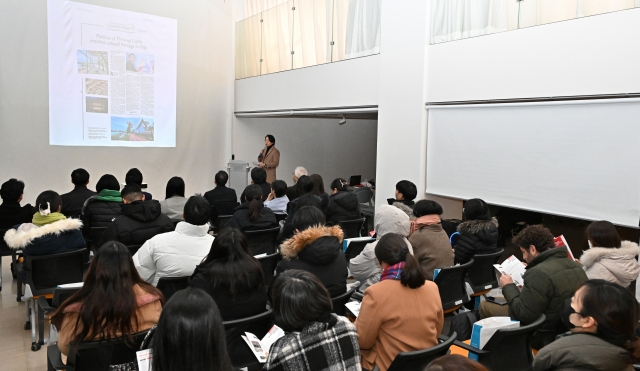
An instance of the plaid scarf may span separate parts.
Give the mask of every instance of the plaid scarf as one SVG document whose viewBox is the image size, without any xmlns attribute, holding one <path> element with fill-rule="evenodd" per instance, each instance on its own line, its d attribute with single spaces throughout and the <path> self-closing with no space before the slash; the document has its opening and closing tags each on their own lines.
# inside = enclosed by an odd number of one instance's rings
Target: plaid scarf
<svg viewBox="0 0 640 371">
<path fill-rule="evenodd" d="M 382 281 L 387 279 L 400 280 L 402 271 L 405 266 L 406 262 L 400 262 L 396 264 L 395 264 L 384 269 L 379 280 Z"/>
</svg>

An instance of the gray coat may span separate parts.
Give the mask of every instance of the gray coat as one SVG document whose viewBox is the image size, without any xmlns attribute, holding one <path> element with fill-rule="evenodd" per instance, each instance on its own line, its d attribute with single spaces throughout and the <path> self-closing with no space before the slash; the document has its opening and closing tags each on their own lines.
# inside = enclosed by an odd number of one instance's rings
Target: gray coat
<svg viewBox="0 0 640 371">
<path fill-rule="evenodd" d="M 408 239 L 414 250 L 414 255 L 418 260 L 428 280 L 433 280 L 434 270 L 440 268 L 450 267 L 454 265 L 454 253 L 448 237 L 440 224 L 432 224 L 419 229 L 410 235 Z"/>
</svg>

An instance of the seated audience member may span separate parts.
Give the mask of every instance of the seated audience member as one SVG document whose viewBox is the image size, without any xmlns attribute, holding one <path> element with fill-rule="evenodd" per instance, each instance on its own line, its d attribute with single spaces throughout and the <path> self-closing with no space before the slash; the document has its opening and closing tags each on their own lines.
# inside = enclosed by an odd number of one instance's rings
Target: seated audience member
<svg viewBox="0 0 640 371">
<path fill-rule="evenodd" d="M 303 176 L 307 176 L 308 174 L 307 170 L 303 167 L 300 166 L 296 167 L 292 175 L 293 175 L 293 179 L 294 185 L 291 185 L 293 186 L 287 188 L 286 194 L 289 199 L 289 200 L 293 200 L 301 196 L 297 187 L 297 183 L 299 178 Z"/>
<path fill-rule="evenodd" d="M 184 222 L 177 223 L 175 231 L 159 234 L 146 241 L 132 258 L 136 268 L 142 279 L 156 286 L 160 278 L 167 277 L 183 277 L 192 275 L 196 266 L 207 256 L 214 238 L 208 234 L 208 223 L 210 216 L 211 206 L 202 196 L 196 195 L 190 197 L 184 208 Z"/>
<path fill-rule="evenodd" d="M 66 217 L 79 219 L 81 216 L 83 206 L 86 200 L 97 194 L 86 187 L 88 186 L 90 179 L 90 174 L 84 169 L 80 168 L 75 170 L 71 174 L 71 180 L 74 185 L 74 188 L 71 192 L 61 195 L 63 207 L 61 211 Z"/>
<path fill-rule="evenodd" d="M 460 355 L 454 354 L 449 354 L 436 359 L 427 365 L 429 366 L 423 371 L 488 371 L 483 365 L 468 358 Z"/>
<path fill-rule="evenodd" d="M 248 317 L 262 313 L 266 310 L 267 296 L 267 289 L 264 283 L 264 275 L 261 265 L 253 256 L 249 255 L 246 239 L 239 230 L 226 228 L 221 231 L 214 241 L 204 261 L 196 267 L 190 281 L 190 286 L 205 290 L 214 300 L 220 310 L 222 317 L 225 321 Z"/>
<path fill-rule="evenodd" d="M 518 288 L 509 274 L 503 274 L 500 278 L 499 283 L 502 288 L 502 292 L 508 304 L 503 306 L 487 301 L 482 301 L 479 309 L 480 317 L 485 318 L 496 316 L 508 316 L 524 325 L 531 324 L 543 314 L 548 318 L 543 328 L 560 333 L 565 330 L 556 328 L 556 318 L 560 314 L 563 302 L 572 296 L 575 292 L 587 279 L 586 275 L 580 265 L 568 258 L 567 248 L 556 248 L 550 230 L 540 225 L 534 225 L 526 228 L 513 238 L 513 243 L 519 247 L 527 264 L 523 288 Z M 541 335 L 536 334 L 532 341 L 532 346 L 536 349 L 543 347 Z"/>
<path fill-rule="evenodd" d="M 284 330 L 285 336 L 276 341 L 272 346 L 263 370 L 287 370 L 310 371 L 343 370 L 361 371 L 358 337 L 355 327 L 347 318 L 331 313 L 332 303 L 329 294 L 318 278 L 309 272 L 298 270 L 290 270 L 277 277 L 272 284 L 271 297 L 275 324 Z"/>
<path fill-rule="evenodd" d="M 375 214 L 375 221 L 376 241 L 367 244 L 359 255 L 350 259 L 349 266 L 350 273 L 356 280 L 361 282 L 359 289 L 363 291 L 371 284 L 377 282 L 379 277 L 375 277 L 370 283 L 369 281 L 372 277 L 381 274 L 381 269 L 379 263 L 375 255 L 375 247 L 382 237 L 391 233 L 407 236 L 410 230 L 410 221 L 408 216 L 398 208 L 388 205 L 380 205 Z M 407 240 L 406 243 L 412 252 L 413 250 L 410 244 Z"/>
<path fill-rule="evenodd" d="M 179 177 L 172 177 L 168 182 L 166 188 L 166 196 L 165 200 L 160 201 L 161 208 L 161 212 L 169 217 L 172 221 L 184 220 L 182 216 L 187 199 L 185 197 L 185 184 L 183 179 Z"/>
<path fill-rule="evenodd" d="M 4 239 L 8 247 L 15 250 L 22 249 L 25 256 L 46 255 L 64 253 L 84 248 L 86 244 L 81 231 L 82 223 L 79 219 L 67 219 L 61 212 L 61 197 L 55 192 L 50 190 L 41 193 L 36 200 L 36 206 L 38 210 L 33 216 L 31 223 L 24 223 L 6 232 Z"/>
<path fill-rule="evenodd" d="M 143 180 L 143 176 L 141 172 L 136 168 L 132 168 L 126 173 L 125 180 L 125 184 L 128 185 L 134 184 L 140 186 L 140 188 L 142 188 Z M 145 200 L 149 201 L 153 199 L 152 195 L 150 193 L 142 191 L 145 197 Z"/>
<path fill-rule="evenodd" d="M 121 215 L 121 209 L 122 199 L 120 191 L 120 185 L 116 178 L 110 174 L 105 174 L 99 180 L 96 185 L 97 195 L 93 196 L 86 200 L 83 206 L 82 219 L 84 225 L 83 232 L 85 236 L 89 236 L 91 227 L 106 227 L 110 225 L 114 219 Z"/>
<path fill-rule="evenodd" d="M 216 305 L 209 295 L 198 289 L 187 288 L 179 291 L 172 296 L 163 309 L 152 339 L 152 370 L 157 371 L 173 371 L 177 370 L 192 371 L 232 371 L 233 367 L 229 358 L 221 315 Z"/>
<path fill-rule="evenodd" d="M 571 331 L 540 350 L 534 359 L 533 371 L 558 370 L 634 371 L 633 364 L 640 363 L 640 340 L 636 335 L 639 314 L 638 303 L 632 294 L 619 285 L 603 280 L 589 280 L 574 294 L 570 302 L 565 303 L 562 314 L 562 319 Z"/>
<path fill-rule="evenodd" d="M 448 237 L 441 224 L 440 216 L 443 212 L 441 205 L 434 201 L 428 200 L 419 200 L 413 209 L 413 213 L 416 218 L 411 224 L 411 233 L 408 239 L 412 246 L 414 251 L 414 255 L 419 262 L 427 279 L 433 281 L 434 270 L 438 268 L 450 267 L 454 265 L 454 254 Z"/>
<path fill-rule="evenodd" d="M 624 287 L 628 287 L 632 281 L 636 280 L 640 273 L 640 266 L 636 260 L 636 256 L 640 255 L 640 249 L 637 243 L 629 241 L 622 241 L 614 225 L 607 221 L 598 221 L 590 224 L 586 231 L 590 249 L 583 252 L 580 261 L 589 279 L 603 279 L 615 283 Z"/>
<path fill-rule="evenodd" d="M 149 329 L 158 322 L 164 299 L 159 290 L 145 282 L 140 278 L 135 268 L 128 249 L 123 244 L 116 242 L 109 242 L 100 247 L 90 265 L 82 288 L 58 307 L 51 320 L 58 330 L 58 340 L 57 345 L 63 355 L 68 354 L 69 343 L 102 339 L 106 340 L 134 334 Z"/>
<path fill-rule="evenodd" d="M 498 221 L 491 216 L 488 205 L 482 199 L 472 199 L 465 202 L 463 212 L 464 222 L 460 223 L 457 230 L 460 234 L 458 239 L 454 247 L 455 253 L 455 263 L 465 264 L 472 259 L 474 255 L 492 253 L 497 251 L 497 242 L 499 237 L 498 230 Z"/>
<path fill-rule="evenodd" d="M 389 204 L 396 207 L 400 209 L 404 212 L 411 218 L 414 216 L 412 212 L 415 205 L 414 199 L 416 198 L 417 194 L 417 189 L 415 184 L 407 180 L 402 180 L 396 184 L 395 199 L 388 199 Z"/>
<path fill-rule="evenodd" d="M 137 184 L 129 184 L 124 187 L 122 191 L 123 204 L 121 209 L 122 215 L 117 217 L 106 229 L 102 236 L 102 241 L 117 241 L 129 246 L 140 246 L 156 235 L 174 230 L 174 223 L 166 216 L 161 213 L 160 203 L 155 200 L 146 200 L 140 188 Z"/>
<path fill-rule="evenodd" d="M 372 370 L 376 365 L 382 371 L 386 371 L 398 353 L 425 349 L 437 345 L 444 321 L 443 311 L 438 288 L 435 283 L 426 280 L 418 262 L 408 250 L 404 236 L 391 233 L 381 238 L 375 248 L 375 254 L 383 270 L 379 283 L 371 286 L 365 290 L 359 315 L 355 323 L 361 352 L 361 361 L 363 369 Z"/>
<path fill-rule="evenodd" d="M 260 187 L 262 191 L 262 199 L 266 200 L 271 192 L 271 184 L 266 182 L 266 171 L 262 168 L 255 167 L 251 170 L 251 174 L 252 184 Z M 246 196 L 244 190 L 240 197 L 240 202 L 242 203 L 246 202 Z"/>
<path fill-rule="evenodd" d="M 217 187 L 205 193 L 204 196 L 213 207 L 212 212 L 211 220 L 215 220 L 220 215 L 230 215 L 233 213 L 233 209 L 237 206 L 238 198 L 235 190 L 227 187 L 226 185 L 229 177 L 225 171 L 217 171 L 214 181 Z"/>
<path fill-rule="evenodd" d="M 25 184 L 21 181 L 13 178 L 3 183 L 0 189 L 0 196 L 3 202 L 0 206 L 0 229 L 7 229 L 19 224 L 25 223 L 29 223 L 32 219 L 35 209 L 29 204 L 22 206 L 19 205 L 23 198 Z"/>
<path fill-rule="evenodd" d="M 323 178 L 318 174 L 313 174 L 309 176 L 314 185 L 313 194 L 319 198 L 321 202 L 321 211 L 325 211 L 328 206 L 329 202 L 329 195 L 325 192 Z"/>
<path fill-rule="evenodd" d="M 339 226 L 326 227 L 324 214 L 318 208 L 311 206 L 304 206 L 297 211 L 292 223 L 295 233 L 292 237 L 282 243 L 280 250 L 283 260 L 279 262 L 276 270 L 277 274 L 293 269 L 298 269 L 310 272 L 317 276 L 329 292 L 332 298 L 346 292 L 346 283 L 348 272 L 346 261 L 342 248 L 343 232 Z"/>
<path fill-rule="evenodd" d="M 307 206 L 315 207 L 320 211 L 320 202 L 317 197 L 312 194 L 306 194 L 296 199 L 296 203 L 289 203 L 287 207 L 293 205 L 293 209 L 289 210 L 287 217 L 279 235 L 276 241 L 278 245 L 290 238 L 294 235 L 295 231 L 292 222 L 293 217 L 291 213 L 294 213 L 301 208 Z"/>
<path fill-rule="evenodd" d="M 314 199 L 313 204 L 321 210 L 322 210 L 322 202 L 321 198 L 313 194 L 314 188 L 315 186 L 311 178 L 305 175 L 300 177 L 296 185 L 298 187 L 298 191 L 300 195 L 297 199 L 291 200 L 287 206 L 287 215 L 286 223 L 290 223 L 297 209 L 297 204 L 301 199 L 305 198 Z M 310 200 L 306 200 L 307 203 Z"/>
<path fill-rule="evenodd" d="M 357 195 L 352 192 L 348 192 L 346 187 L 349 183 L 347 181 L 341 178 L 337 178 L 330 185 L 332 192 L 328 206 L 325 213 L 328 225 L 335 225 L 342 221 L 353 220 L 361 218 L 360 209 L 360 204 Z"/>
<path fill-rule="evenodd" d="M 287 186 L 285 182 L 281 180 L 275 180 L 271 185 L 271 191 L 267 199 L 264 203 L 264 206 L 269 208 L 276 214 L 286 214 L 286 208 L 289 201 L 288 197 L 286 195 L 286 190 Z"/>
<path fill-rule="evenodd" d="M 263 193 L 260 187 L 256 185 L 248 185 L 243 193 L 246 197 L 246 201 L 236 208 L 233 215 L 227 223 L 226 227 L 240 229 L 242 232 L 254 230 L 259 230 L 277 227 L 278 223 L 272 210 L 264 206 L 262 199 Z"/>
</svg>

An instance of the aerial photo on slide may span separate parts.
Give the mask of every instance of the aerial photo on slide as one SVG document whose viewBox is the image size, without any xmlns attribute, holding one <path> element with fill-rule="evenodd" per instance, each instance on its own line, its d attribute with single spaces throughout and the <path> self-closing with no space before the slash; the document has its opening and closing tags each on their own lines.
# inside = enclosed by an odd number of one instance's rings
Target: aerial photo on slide
<svg viewBox="0 0 640 371">
<path fill-rule="evenodd" d="M 111 116 L 111 141 L 154 141 L 154 119 L 150 118 L 119 117 Z"/>
</svg>

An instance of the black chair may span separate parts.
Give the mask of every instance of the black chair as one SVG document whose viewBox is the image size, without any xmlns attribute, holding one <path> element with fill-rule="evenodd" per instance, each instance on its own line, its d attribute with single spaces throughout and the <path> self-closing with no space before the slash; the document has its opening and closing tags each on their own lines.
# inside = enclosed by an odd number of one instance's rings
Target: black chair
<svg viewBox="0 0 640 371">
<path fill-rule="evenodd" d="M 121 365 L 130 363 L 134 363 L 137 370 L 137 360 L 136 353 L 139 349 L 148 331 L 144 331 L 133 335 L 133 341 L 128 343 L 127 338 L 123 337 L 104 341 L 97 340 L 78 343 L 72 342 L 70 343 L 68 356 L 66 364 L 62 364 L 61 355 L 56 343 L 47 347 L 47 356 L 50 363 L 56 370 L 79 371 L 83 370 L 100 371 L 109 371 L 111 366 Z"/>
<path fill-rule="evenodd" d="M 40 346 L 48 342 L 48 339 L 44 339 L 44 333 L 45 315 L 51 315 L 59 306 L 59 305 L 69 298 L 78 291 L 80 290 L 80 287 L 74 287 L 72 288 L 56 288 L 53 292 L 53 297 L 50 304 L 46 297 L 42 296 L 37 298 L 37 304 L 38 308 L 37 312 L 38 316 L 38 337 L 37 344 L 32 344 L 32 351 L 36 351 L 40 349 Z M 50 338 L 54 330 L 50 329 Z"/>
<path fill-rule="evenodd" d="M 262 267 L 264 273 L 265 279 L 265 285 L 269 288 L 274 278 L 274 274 L 278 263 L 281 259 L 281 255 L 278 251 L 274 253 L 269 255 L 264 255 L 256 258 L 260 263 Z"/>
<path fill-rule="evenodd" d="M 455 345 L 478 355 L 478 362 L 484 365 L 493 371 L 532 371 L 533 355 L 531 348 L 531 339 L 537 329 L 542 326 L 546 319 L 545 315 L 541 315 L 534 323 L 516 328 L 497 330 L 487 343 L 482 350 L 456 340 Z"/>
<path fill-rule="evenodd" d="M 215 223 L 216 219 L 220 216 L 229 215 L 233 214 L 236 207 L 240 205 L 240 203 L 236 201 L 222 201 L 220 202 L 215 202 L 212 206 L 211 221 Z"/>
<path fill-rule="evenodd" d="M 434 280 L 439 289 L 443 310 L 445 314 L 453 312 L 459 309 L 462 305 L 471 300 L 466 290 L 465 278 L 470 267 L 474 261 L 473 259 L 464 264 L 452 267 L 442 268 Z"/>
<path fill-rule="evenodd" d="M 466 280 L 470 285 L 473 290 L 474 294 L 470 295 L 473 297 L 483 295 L 495 288 L 499 287 L 496 271 L 493 265 L 497 263 L 504 250 L 502 249 L 494 253 L 488 254 L 474 255 L 473 259 L 473 263 L 469 269 L 467 275 Z"/>
<path fill-rule="evenodd" d="M 87 245 L 94 253 L 95 254 L 100 246 L 98 244 L 101 242 L 102 236 L 105 231 L 107 227 L 90 227 L 88 239 L 86 237 Z"/>
<path fill-rule="evenodd" d="M 449 353 L 449 348 L 454 342 L 457 336 L 457 335 L 454 331 L 452 335 L 448 338 L 441 336 L 439 339 L 439 344 L 433 347 L 422 350 L 407 352 L 402 352 L 397 355 L 389 367 L 387 371 L 419 370 L 424 370 L 429 363 L 436 359 Z"/>
<path fill-rule="evenodd" d="M 338 222 L 338 224 L 342 229 L 344 233 L 344 238 L 352 238 L 361 237 L 361 231 L 364 225 L 366 219 L 364 217 L 359 219 Z"/>
<path fill-rule="evenodd" d="M 132 257 L 135 255 L 142 245 L 128 245 L 126 246 L 130 253 Z"/>
<path fill-rule="evenodd" d="M 247 231 L 243 232 L 247 240 L 248 251 L 250 255 L 271 254 L 276 251 L 276 240 L 280 232 L 280 227 L 279 226 L 271 228 L 260 230 Z"/>
<path fill-rule="evenodd" d="M 233 215 L 220 215 L 215 219 L 213 224 L 212 227 L 215 233 L 217 234 L 220 230 L 226 226 L 227 222 L 231 219 Z"/>
<path fill-rule="evenodd" d="M 375 241 L 374 237 L 369 239 L 362 241 L 349 241 L 348 244 L 347 248 L 345 251 L 345 257 L 347 261 L 347 264 L 349 264 L 350 259 L 354 258 L 359 255 L 367 244 Z"/>
<path fill-rule="evenodd" d="M 58 285 L 82 282 L 84 270 L 84 265 L 88 258 L 89 253 L 87 249 L 80 249 L 75 251 L 58 254 L 35 256 L 26 256 L 21 271 L 18 276 L 18 288 L 24 283 L 25 287 L 25 293 L 30 294 L 26 299 L 26 315 L 27 319 L 24 326 L 25 330 L 31 329 L 32 333 L 32 350 L 36 350 L 40 349 L 40 345 L 36 338 L 36 331 L 32 324 L 36 322 L 36 312 L 37 308 L 35 301 L 41 296 L 47 296 L 52 297 L 53 292 Z M 18 295 L 18 301 L 22 301 L 20 289 Z"/>
<path fill-rule="evenodd" d="M 156 287 L 162 292 L 168 302 L 172 295 L 181 290 L 186 289 L 189 285 L 189 275 L 184 277 L 164 277 L 160 278 L 158 282 Z"/>
<path fill-rule="evenodd" d="M 331 299 L 333 308 L 332 312 L 338 315 L 342 316 L 346 316 L 346 309 L 345 304 L 348 302 L 352 295 L 359 286 L 359 282 L 353 285 L 347 292 Z"/>
<path fill-rule="evenodd" d="M 222 322 L 226 333 L 227 347 L 232 364 L 235 369 L 247 367 L 249 371 L 262 369 L 262 365 L 248 346 L 241 336 L 247 331 L 262 339 L 273 325 L 272 310 L 268 310 L 261 314 L 241 319 Z"/>
</svg>

